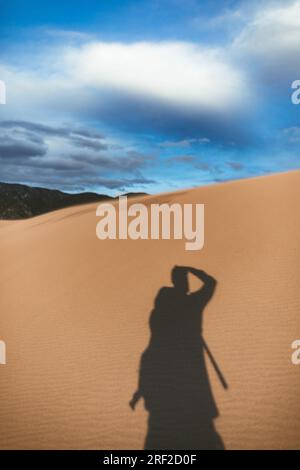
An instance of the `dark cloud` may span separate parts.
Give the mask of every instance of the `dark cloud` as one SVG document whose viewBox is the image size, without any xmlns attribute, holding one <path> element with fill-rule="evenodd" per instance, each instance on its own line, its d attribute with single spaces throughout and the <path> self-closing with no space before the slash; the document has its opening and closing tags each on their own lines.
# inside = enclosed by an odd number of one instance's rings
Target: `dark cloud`
<svg viewBox="0 0 300 470">
<path fill-rule="evenodd" d="M 216 144 L 220 144 L 244 146 L 258 144 L 257 128 L 246 109 L 220 113 L 209 110 L 203 110 L 179 107 L 166 102 L 143 96 L 137 96 L 114 91 L 114 94 L 106 93 L 92 96 L 86 99 L 84 108 L 74 105 L 74 113 L 80 119 L 84 118 L 102 121 L 125 132 L 150 132 L 159 136 L 164 136 L 174 141 L 185 142 L 187 134 L 193 142 L 201 136 L 205 136 L 205 142 L 211 141 Z"/>
<path fill-rule="evenodd" d="M 27 159 L 31 157 L 42 156 L 46 155 L 47 149 L 47 145 L 42 141 L 35 140 L 30 139 L 18 138 L 18 136 L 9 135 L 0 131 L 0 160 L 15 160 L 19 162 L 23 159 Z"/>
<path fill-rule="evenodd" d="M 86 166 L 83 162 L 75 162 L 70 159 L 53 158 L 41 159 L 32 158 L 29 161 L 27 166 L 33 168 L 47 169 L 54 170 L 60 172 L 66 172 L 70 174 L 85 172 Z"/>
<path fill-rule="evenodd" d="M 240 172 L 245 169 L 245 165 L 243 163 L 236 161 L 224 161 L 223 159 L 215 160 L 211 160 L 211 157 L 207 156 L 206 158 L 201 156 L 193 155 L 180 155 L 173 157 L 169 158 L 167 161 L 173 164 L 176 163 L 185 164 L 190 166 L 193 168 L 202 172 L 206 172 L 212 175 L 214 181 L 224 181 L 225 179 L 220 175 L 224 174 L 228 175 L 228 167 L 233 170 L 228 178 L 232 179 L 237 176 L 233 172 Z"/>
<path fill-rule="evenodd" d="M 142 177 L 136 177 L 138 178 L 120 179 L 104 179 L 99 178 L 98 183 L 98 184 L 109 189 L 114 189 L 125 190 L 129 188 L 131 188 L 137 185 L 144 185 L 155 184 L 156 182 L 155 180 Z"/>
<path fill-rule="evenodd" d="M 159 144 L 160 147 L 165 148 L 188 148 L 192 146 L 194 144 L 205 144 L 210 143 L 210 139 L 204 137 L 202 138 L 187 138 L 177 141 L 164 141 Z"/>
<path fill-rule="evenodd" d="M 29 140 L 39 142 L 37 141 L 43 142 L 43 139 L 48 137 L 56 138 L 60 138 L 74 146 L 91 149 L 95 151 L 108 150 L 108 145 L 104 142 L 105 136 L 97 131 L 80 127 L 72 126 L 51 126 L 33 122 L 16 120 L 14 121 L 4 121 L 0 122 L 0 129 L 6 129 L 10 132 L 16 134 L 21 134 Z"/>
<path fill-rule="evenodd" d="M 76 190 L 102 187 L 112 190 L 123 190 L 145 185 L 152 184 L 154 181 L 144 177 L 140 170 L 154 159 L 152 157 L 136 151 L 126 149 L 115 145 L 110 148 L 105 142 L 103 135 L 93 130 L 80 128 L 55 127 L 23 121 L 5 121 L 0 123 L 0 159 L 2 160 L 1 179 L 10 182 L 18 182 L 75 191 Z M 52 140 L 57 137 L 61 138 L 63 144 L 61 153 L 53 156 Z"/>
<path fill-rule="evenodd" d="M 189 165 L 196 169 L 198 169 L 204 171 L 209 171 L 213 173 L 217 171 L 219 171 L 219 167 L 215 164 L 208 161 L 201 160 L 202 157 L 201 157 L 194 155 L 180 155 L 178 156 L 172 157 L 168 159 L 169 162 L 174 163 L 180 163 Z"/>
<path fill-rule="evenodd" d="M 5 128 L 19 128 L 24 129 L 46 135 L 53 136 L 57 136 L 66 137 L 74 135 L 75 136 L 79 136 L 87 138 L 99 139 L 103 139 L 105 136 L 97 131 L 91 129 L 87 129 L 82 127 L 70 126 L 52 126 L 33 122 L 27 121 L 11 120 L 8 120 L 0 122 L 0 127 Z"/>
<path fill-rule="evenodd" d="M 87 164 L 93 165 L 99 168 L 107 170 L 134 171 L 144 166 L 147 162 L 152 161 L 152 157 L 143 154 L 138 152 L 132 151 L 127 151 L 124 155 L 120 156 L 116 156 L 109 154 L 97 154 L 99 155 L 91 154 L 71 154 L 70 156 L 72 160 L 77 161 L 83 161 Z"/>
<path fill-rule="evenodd" d="M 218 170 L 218 167 L 217 169 L 216 165 L 209 164 L 208 162 L 198 162 L 194 164 L 195 168 L 199 169 L 203 171 L 211 171 L 213 172 Z"/>
<path fill-rule="evenodd" d="M 238 171 L 244 168 L 244 165 L 242 163 L 236 162 L 227 162 L 227 165 L 234 170 Z"/>
<path fill-rule="evenodd" d="M 196 157 L 195 156 L 187 155 L 181 155 L 173 157 L 172 157 L 168 159 L 169 162 L 174 163 L 180 163 L 195 164 Z"/>
<path fill-rule="evenodd" d="M 91 150 L 97 151 L 106 150 L 108 149 L 108 145 L 102 142 L 102 140 L 91 138 L 87 138 L 80 135 L 74 135 L 70 137 L 70 139 L 73 144 L 79 147 L 93 149 Z"/>
<path fill-rule="evenodd" d="M 101 188 L 105 188 L 108 190 L 113 190 L 124 191 L 133 189 L 137 186 L 139 188 L 148 186 L 156 183 L 156 180 L 139 176 L 132 178 L 121 177 L 117 178 L 92 175 L 81 175 L 83 174 L 74 175 L 70 178 L 60 173 L 59 174 L 55 171 L 42 172 L 37 175 L 28 168 L 24 169 L 17 167 L 13 173 L 7 166 L 1 176 L 2 180 L 9 183 L 19 183 L 56 189 L 58 188 L 65 191 L 74 192 L 92 190 L 97 192 Z"/>
</svg>

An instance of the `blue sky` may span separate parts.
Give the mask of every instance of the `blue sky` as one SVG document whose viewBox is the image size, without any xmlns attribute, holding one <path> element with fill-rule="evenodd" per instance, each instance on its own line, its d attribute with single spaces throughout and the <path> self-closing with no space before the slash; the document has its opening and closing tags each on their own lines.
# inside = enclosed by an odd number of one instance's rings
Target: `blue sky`
<svg viewBox="0 0 300 470">
<path fill-rule="evenodd" d="M 7 104 L 0 107 L 0 180 L 57 188 L 68 191 L 90 190 L 114 194 L 126 191 L 160 192 L 300 168 L 300 107 L 291 103 L 291 83 L 300 77 L 300 0 L 286 1 L 145 0 L 127 1 L 111 0 L 61 1 L 11 0 L 0 2 L 0 40 L 1 50 L 0 79 L 5 81 L 7 92 Z"/>
</svg>

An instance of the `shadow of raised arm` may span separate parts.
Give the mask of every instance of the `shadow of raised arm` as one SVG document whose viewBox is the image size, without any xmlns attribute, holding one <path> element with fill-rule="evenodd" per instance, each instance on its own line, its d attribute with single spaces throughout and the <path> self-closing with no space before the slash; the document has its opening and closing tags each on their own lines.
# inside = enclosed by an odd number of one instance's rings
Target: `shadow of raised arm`
<svg viewBox="0 0 300 470">
<path fill-rule="evenodd" d="M 205 271 L 194 268 L 188 268 L 187 266 L 186 270 L 195 276 L 203 282 L 203 286 L 197 291 L 190 294 L 195 300 L 199 300 L 203 307 L 207 304 L 212 297 L 216 288 L 217 282 L 212 276 L 208 275 Z"/>
</svg>

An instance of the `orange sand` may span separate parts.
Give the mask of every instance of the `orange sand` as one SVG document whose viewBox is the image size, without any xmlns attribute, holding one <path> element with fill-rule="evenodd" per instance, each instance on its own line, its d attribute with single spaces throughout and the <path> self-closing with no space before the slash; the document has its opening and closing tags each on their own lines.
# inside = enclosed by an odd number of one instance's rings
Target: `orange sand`
<svg viewBox="0 0 300 470">
<path fill-rule="evenodd" d="M 204 335 L 229 385 L 227 392 L 223 389 L 208 360 L 207 367 L 213 392 L 220 414 L 214 423 L 227 449 L 281 449 L 300 448 L 300 367 L 291 364 L 291 342 L 300 338 L 300 209 L 300 171 L 210 186 L 168 194 L 139 198 L 143 203 L 158 202 L 205 203 L 205 248 L 195 252 L 184 251 L 184 241 L 100 241 L 95 236 L 97 204 L 68 208 L 27 220 L 0 223 L 0 252 L 1 260 L 0 283 L 0 339 L 5 340 L 7 348 L 7 365 L 0 365 L 0 448 L 5 449 L 78 449 L 143 449 L 147 426 L 147 413 L 141 400 L 133 413 L 128 404 L 137 384 L 140 357 L 149 340 L 149 317 L 156 294 L 161 287 L 170 284 L 170 271 L 174 265 L 185 265 L 203 269 L 218 281 L 216 293 L 204 311 Z M 198 287 L 197 281 L 191 277 L 191 289 Z"/>
</svg>

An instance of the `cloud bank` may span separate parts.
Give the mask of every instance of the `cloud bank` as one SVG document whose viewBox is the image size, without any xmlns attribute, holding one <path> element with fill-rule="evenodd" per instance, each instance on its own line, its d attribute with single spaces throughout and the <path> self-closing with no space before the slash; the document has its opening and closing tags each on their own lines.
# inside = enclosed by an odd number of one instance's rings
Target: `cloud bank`
<svg viewBox="0 0 300 470">
<path fill-rule="evenodd" d="M 283 2 L 261 2 L 250 8 L 241 2 L 236 10 L 226 10 L 206 23 L 206 29 L 232 31 L 227 40 L 212 43 L 203 41 L 150 40 L 129 42 L 105 41 L 81 32 L 52 30 L 52 35 L 48 32 L 40 45 L 5 59 L 0 67 L 0 77 L 7 82 L 7 100 L 0 125 L 0 155 L 3 179 L 64 185 L 64 189 L 72 185 L 114 188 L 127 188 L 151 184 L 161 176 L 170 161 L 190 165 L 194 170 L 211 171 L 214 179 L 221 166 L 235 172 L 248 169 L 244 161 L 236 161 L 237 151 L 241 155 L 249 149 L 259 149 L 262 154 L 267 144 L 271 150 L 270 136 L 280 133 L 280 146 L 298 142 L 298 126 L 289 119 L 282 125 L 290 106 L 290 83 L 299 77 L 300 63 L 300 0 Z M 201 162 L 182 152 L 200 151 Z M 203 21 L 196 18 L 192 22 L 195 27 L 204 28 Z M 221 155 L 222 164 L 218 163 L 213 155 Z"/>
</svg>

